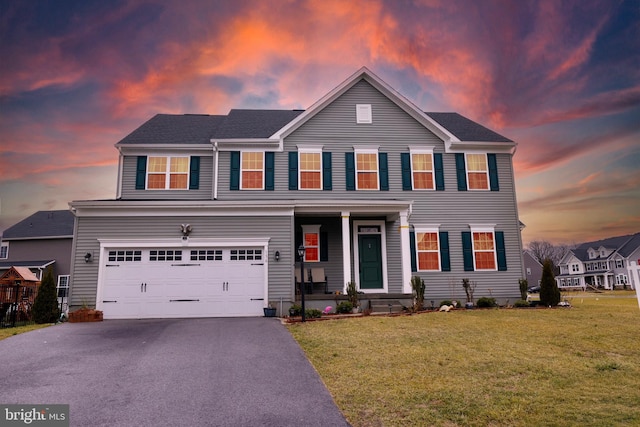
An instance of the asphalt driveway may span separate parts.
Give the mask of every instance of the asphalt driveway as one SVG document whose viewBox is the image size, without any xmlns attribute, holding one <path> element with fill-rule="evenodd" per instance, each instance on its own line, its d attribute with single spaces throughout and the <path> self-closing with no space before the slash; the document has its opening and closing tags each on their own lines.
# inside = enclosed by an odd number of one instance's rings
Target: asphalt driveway
<svg viewBox="0 0 640 427">
<path fill-rule="evenodd" d="M 348 426 L 319 377 L 295 341 L 277 319 L 267 318 L 135 320 L 113 320 L 96 323 L 62 324 L 0 340 L 0 404 L 70 404 L 70 425 L 150 426 Z"/>
</svg>

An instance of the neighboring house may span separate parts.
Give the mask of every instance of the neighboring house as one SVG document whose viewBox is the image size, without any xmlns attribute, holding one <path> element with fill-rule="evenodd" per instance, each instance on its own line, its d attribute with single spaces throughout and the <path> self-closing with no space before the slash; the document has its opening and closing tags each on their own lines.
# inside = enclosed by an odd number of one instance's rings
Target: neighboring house
<svg viewBox="0 0 640 427">
<path fill-rule="evenodd" d="M 543 266 L 531 253 L 526 250 L 523 253 L 523 258 L 525 273 L 525 277 L 527 280 L 529 286 L 538 286 L 541 282 Z"/>
<path fill-rule="evenodd" d="M 321 268 L 327 280 L 306 300 L 309 307 L 333 306 L 350 281 L 356 282 L 362 305 L 373 299 L 395 299 L 411 304 L 411 277 L 416 274 L 425 280 L 427 301 L 463 297 L 462 278 L 477 282 L 476 296 L 492 296 L 502 301 L 519 299 L 518 280 L 524 277 L 512 158 L 516 143 L 456 113 L 425 113 L 364 67 L 306 110 L 231 110 L 228 115 L 156 115 L 115 145 L 120 154 L 116 200 L 72 201 L 77 223 L 72 264 L 71 305 L 78 307 L 85 301 L 104 311 L 104 318 L 256 316 L 269 304 L 284 313 L 297 298 L 293 273 L 300 270 L 295 248 L 305 245 L 304 269 Z"/>
<path fill-rule="evenodd" d="M 66 298 L 68 292 L 71 267 L 71 259 L 74 223 L 74 215 L 68 210 L 57 210 L 53 211 L 39 211 L 3 231 L 1 244 L 0 259 L 0 275 L 12 267 L 26 267 L 41 281 L 47 268 L 51 268 L 54 278 L 57 282 L 59 299 Z"/>
<path fill-rule="evenodd" d="M 588 287 L 609 289 L 630 287 L 635 290 L 638 284 L 637 271 L 635 279 L 633 273 L 634 267 L 640 264 L 640 233 L 610 238 L 598 241 L 584 243 L 569 251 L 560 262 L 560 274 L 555 277 L 559 288 L 584 288 Z"/>
</svg>

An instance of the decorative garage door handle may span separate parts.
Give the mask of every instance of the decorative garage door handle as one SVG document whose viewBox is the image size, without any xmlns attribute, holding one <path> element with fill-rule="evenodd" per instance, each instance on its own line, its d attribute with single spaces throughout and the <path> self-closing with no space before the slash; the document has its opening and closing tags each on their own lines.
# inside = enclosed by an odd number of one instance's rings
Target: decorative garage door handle
<svg viewBox="0 0 640 427">
<path fill-rule="evenodd" d="M 173 299 L 169 301 L 172 302 L 197 302 L 201 300 L 197 299 Z"/>
<path fill-rule="evenodd" d="M 255 266 L 261 266 L 265 264 L 263 263 L 253 263 L 250 265 Z"/>
<path fill-rule="evenodd" d="M 249 300 L 254 301 L 264 301 L 264 298 L 252 298 Z"/>
<path fill-rule="evenodd" d="M 228 291 L 229 289 L 229 282 L 223 282 L 223 291 Z"/>
<path fill-rule="evenodd" d="M 139 292 L 143 293 L 142 292 L 146 293 L 146 289 L 147 285 L 146 283 L 141 283 L 141 291 Z"/>
<path fill-rule="evenodd" d="M 117 303 L 117 300 L 103 300 L 103 303 Z"/>
</svg>

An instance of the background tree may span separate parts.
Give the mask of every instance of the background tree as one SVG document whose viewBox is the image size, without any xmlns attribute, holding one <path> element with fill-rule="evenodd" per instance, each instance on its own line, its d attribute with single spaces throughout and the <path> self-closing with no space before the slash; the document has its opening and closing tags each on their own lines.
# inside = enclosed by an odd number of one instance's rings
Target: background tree
<svg viewBox="0 0 640 427">
<path fill-rule="evenodd" d="M 557 267 L 562 259 L 569 249 L 569 246 L 565 244 L 555 245 L 547 241 L 541 240 L 537 240 L 529 243 L 527 249 L 534 258 L 542 265 L 546 259 L 551 260 L 553 268 Z"/>
<path fill-rule="evenodd" d="M 543 264 L 543 268 L 540 287 L 540 303 L 546 306 L 556 306 L 560 301 L 561 295 L 554 277 L 553 268 L 553 264 L 550 259 L 546 259 Z"/>
<path fill-rule="evenodd" d="M 59 317 L 59 311 L 55 281 L 54 281 L 51 269 L 48 269 L 38 289 L 38 292 L 32 307 L 32 315 L 35 322 L 40 324 L 45 323 L 53 323 L 57 321 Z"/>
</svg>

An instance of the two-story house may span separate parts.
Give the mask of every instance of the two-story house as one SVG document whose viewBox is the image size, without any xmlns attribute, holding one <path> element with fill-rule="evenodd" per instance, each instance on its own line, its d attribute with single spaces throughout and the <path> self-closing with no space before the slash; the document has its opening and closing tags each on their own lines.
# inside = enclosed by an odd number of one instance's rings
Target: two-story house
<svg viewBox="0 0 640 427">
<path fill-rule="evenodd" d="M 640 252 L 640 232 L 633 235 L 620 236 L 597 241 L 584 243 L 569 251 L 560 262 L 560 274 L 555 278 L 560 289 L 575 288 L 584 289 L 588 287 L 608 289 L 623 288 L 628 286 L 632 289 L 636 288 L 637 284 L 631 267 L 637 265 L 636 261 Z"/>
<path fill-rule="evenodd" d="M 51 269 L 55 280 L 57 280 L 58 294 L 61 303 L 66 303 L 70 276 L 73 234 L 75 217 L 69 210 L 55 210 L 51 211 L 38 211 L 6 229 L 2 235 L 0 250 L 0 276 L 12 267 L 21 267 L 28 268 L 38 280 L 42 280 L 45 269 Z"/>
<path fill-rule="evenodd" d="M 336 304 L 336 293 L 344 293 L 348 282 L 355 282 L 363 300 L 374 297 L 411 301 L 411 276 L 418 275 L 426 281 L 426 300 L 459 299 L 464 295 L 461 280 L 466 277 L 477 283 L 476 295 L 514 301 L 519 298 L 518 280 L 524 277 L 512 158 L 516 143 L 456 113 L 425 113 L 367 69 L 362 68 L 306 110 L 232 110 L 226 115 L 156 115 L 115 145 L 119 153 L 117 196 L 114 200 L 75 201 L 70 204 L 77 218 L 71 293 L 72 307 L 87 302 L 104 311 L 104 318 L 256 316 L 269 304 L 285 312 L 296 299 L 295 271 L 300 268 L 295 250 L 303 244 L 305 268 L 322 267 L 327 279 L 326 287 L 307 304 L 318 307 Z"/>
</svg>

